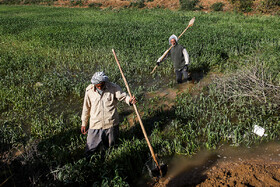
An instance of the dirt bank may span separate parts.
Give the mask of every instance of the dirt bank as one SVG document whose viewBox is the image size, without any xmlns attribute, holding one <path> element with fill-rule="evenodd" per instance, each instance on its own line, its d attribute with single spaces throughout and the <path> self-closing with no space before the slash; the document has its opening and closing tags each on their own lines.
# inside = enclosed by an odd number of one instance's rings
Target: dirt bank
<svg viewBox="0 0 280 187">
<path fill-rule="evenodd" d="M 280 143 L 270 143 L 254 148 L 246 148 L 223 146 L 216 152 L 202 151 L 193 157 L 194 158 L 180 157 L 174 158 L 169 167 L 170 171 L 165 178 L 162 179 L 157 183 L 153 185 L 157 187 L 169 186 L 167 187 L 176 186 L 176 187 L 183 186 L 202 186 L 200 187 L 209 186 L 280 186 Z"/>
<path fill-rule="evenodd" d="M 131 3 L 138 2 L 136 1 L 130 0 L 126 1 L 120 0 L 105 0 L 107 1 L 101 0 L 88 0 L 76 5 L 74 5 L 76 7 L 87 7 L 91 4 L 95 4 L 96 6 L 100 6 L 102 9 L 110 7 L 114 9 L 118 9 L 124 7 L 129 7 Z M 178 0 L 152 0 L 154 1 L 144 2 L 145 8 L 150 8 L 148 9 L 155 8 L 164 8 L 172 10 L 175 10 L 180 8 L 180 1 Z M 213 0 L 200 0 L 199 5 L 201 5 L 205 11 L 210 10 L 211 5 L 218 1 Z M 54 2 L 54 6 L 73 6 L 73 5 L 70 0 L 59 0 Z M 228 1 L 224 0 L 219 0 L 219 2 L 225 3 L 224 4 L 224 9 L 225 11 L 233 9 L 232 8 L 232 7 Z"/>
<path fill-rule="evenodd" d="M 86 1 L 80 0 L 82 1 L 74 0 L 76 1 L 68 0 L 59 0 L 54 2 L 52 6 L 65 7 L 87 8 L 88 7 L 98 7 L 102 9 L 108 8 L 115 9 L 125 8 L 129 7 L 142 8 L 149 8 L 147 9 L 160 8 L 174 10 L 179 10 L 181 6 L 180 4 L 180 0 L 157 0 L 147 1 L 145 0 L 143 3 L 139 0 L 105 0 L 107 1 L 101 0 L 84 0 Z M 234 11 L 236 8 L 227 0 L 200 0 L 197 6 L 201 8 L 201 11 L 208 12 L 213 11 L 211 7 L 214 3 L 220 2 L 223 3 L 223 11 Z M 275 7 L 268 11 L 269 12 L 265 11 L 264 6 L 262 0 L 254 0 L 253 3 L 252 10 L 249 14 L 253 14 L 259 11 L 264 13 L 263 11 L 267 12 L 275 13 L 279 11 L 279 7 Z M 44 2 L 40 4 L 42 4 L 49 5 L 45 2 Z"/>
</svg>

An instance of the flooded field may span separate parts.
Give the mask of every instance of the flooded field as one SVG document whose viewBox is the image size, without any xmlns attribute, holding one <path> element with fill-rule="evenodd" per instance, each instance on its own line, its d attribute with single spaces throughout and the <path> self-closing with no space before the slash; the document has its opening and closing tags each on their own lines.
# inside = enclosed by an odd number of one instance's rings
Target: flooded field
<svg viewBox="0 0 280 187">
<path fill-rule="evenodd" d="M 264 180 L 261 176 L 267 176 L 264 181 L 274 186 L 278 186 L 278 164 L 272 158 L 269 152 L 258 155 L 253 148 L 243 150 L 219 145 L 224 144 L 252 147 L 263 142 L 279 141 L 280 127 L 280 102 L 279 71 L 280 52 L 279 44 L 280 32 L 276 28 L 280 27 L 279 17 L 273 16 L 245 16 L 241 14 L 227 14 L 184 11 L 173 11 L 156 8 L 152 10 L 144 9 L 99 10 L 94 8 L 89 9 L 34 6 L 12 6 L 0 5 L 0 72 L 1 76 L 0 83 L 0 143 L 0 184 L 8 186 L 133 186 L 141 182 L 140 186 L 158 186 L 233 185 L 238 184 L 256 186 L 261 185 Z M 132 107 L 127 106 L 124 102 L 118 106 L 120 117 L 120 140 L 118 145 L 103 152 L 96 152 L 89 161 L 83 156 L 87 137 L 81 133 L 81 115 L 85 91 L 94 72 L 104 70 L 110 81 L 118 84 L 125 92 L 125 86 L 111 50 L 115 49 L 131 90 L 138 100 L 137 106 L 150 141 L 159 160 L 169 165 L 169 171 L 166 176 L 155 183 L 140 179 L 144 173 L 142 171 L 150 157 L 150 152 Z M 186 47 L 191 59 L 190 70 L 193 80 L 179 85 L 176 84 L 174 69 L 170 60 L 163 63 L 152 75 L 151 72 L 159 56 L 169 47 L 168 39 L 171 34 L 179 35 L 193 17 L 197 18 L 194 26 L 188 30 L 180 40 L 180 44 Z M 251 132 L 255 125 L 264 128 L 267 136 L 259 137 Z M 218 150 L 212 153 L 203 150 Z M 245 177 L 240 179 L 235 176 Z"/>
</svg>

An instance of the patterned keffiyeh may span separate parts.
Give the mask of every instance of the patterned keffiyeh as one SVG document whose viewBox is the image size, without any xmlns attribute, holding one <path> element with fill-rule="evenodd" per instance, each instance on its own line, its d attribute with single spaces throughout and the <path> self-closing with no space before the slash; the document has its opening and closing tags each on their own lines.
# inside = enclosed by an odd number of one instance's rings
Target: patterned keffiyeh
<svg viewBox="0 0 280 187">
<path fill-rule="evenodd" d="M 105 74 L 104 72 L 97 72 L 92 76 L 91 83 L 95 85 L 98 84 L 100 84 L 102 82 L 107 82 L 109 79 Z"/>
<path fill-rule="evenodd" d="M 171 39 L 175 39 L 176 43 L 178 43 L 178 39 L 176 35 L 174 35 L 174 34 L 170 36 L 169 39 L 169 44 L 172 45 L 171 43 Z"/>
</svg>

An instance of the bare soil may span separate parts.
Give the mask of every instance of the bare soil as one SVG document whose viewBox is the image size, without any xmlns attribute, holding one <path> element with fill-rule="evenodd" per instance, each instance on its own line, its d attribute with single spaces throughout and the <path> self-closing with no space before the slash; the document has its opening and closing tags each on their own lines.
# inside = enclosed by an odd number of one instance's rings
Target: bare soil
<svg viewBox="0 0 280 187">
<path fill-rule="evenodd" d="M 280 186 L 280 143 L 271 143 L 255 148 L 238 148 L 225 146 L 217 152 L 202 151 L 192 158 L 183 157 L 175 158 L 171 164 L 170 171 L 167 176 L 161 179 L 155 184 L 152 186 L 159 187 L 170 187 L 174 186 L 178 187 L 183 186 L 200 186 L 198 187 L 214 186 Z"/>
<path fill-rule="evenodd" d="M 94 5 L 102 9 L 110 8 L 113 9 L 119 9 L 127 7 L 129 7 L 131 3 L 140 2 L 139 0 L 87 0 L 83 1 L 83 0 L 77 5 L 73 5 L 70 0 L 59 0 L 54 2 L 55 3 L 51 6 L 61 7 L 65 7 L 86 8 L 90 6 L 88 5 Z M 153 9 L 154 8 L 163 8 L 172 10 L 176 10 L 180 9 L 180 1 L 178 0 L 155 0 L 148 2 L 144 2 L 144 6 L 143 8 Z M 224 4 L 223 9 L 223 11 L 227 12 L 228 11 L 234 11 L 235 9 L 233 5 L 231 4 L 229 0 L 200 0 L 198 4 L 199 7 L 202 7 L 201 11 L 207 12 L 214 11 L 210 8 L 214 3 L 221 2 Z M 276 7 L 268 9 L 263 5 L 262 0 L 255 0 L 252 7 L 252 11 L 248 13 L 246 13 L 246 15 L 250 15 L 258 13 L 269 14 L 279 14 L 280 8 Z M 45 3 L 40 3 L 43 4 L 47 4 Z"/>
<path fill-rule="evenodd" d="M 110 7 L 114 9 L 117 9 L 129 6 L 131 2 L 138 2 L 135 0 L 105 0 L 107 1 L 101 0 L 89 0 L 87 1 L 82 3 L 82 5 L 74 6 L 76 7 L 80 7 L 84 8 L 93 3 L 97 4 L 101 4 L 102 9 Z M 175 10 L 180 8 L 180 4 L 179 0 L 152 0 L 154 1 L 146 2 L 144 3 L 146 8 L 152 9 L 153 8 L 164 8 L 172 10 Z M 214 0 L 200 0 L 199 6 L 200 5 L 202 6 L 204 11 L 206 11 L 210 10 L 211 5 L 216 2 L 220 2 L 224 3 L 224 9 L 225 11 L 232 10 L 232 6 L 230 4 L 227 0 L 218 0 L 220 1 Z M 70 0 L 59 0 L 55 2 L 54 1 L 54 6 L 58 6 L 60 7 L 67 6 L 71 6 Z"/>
</svg>

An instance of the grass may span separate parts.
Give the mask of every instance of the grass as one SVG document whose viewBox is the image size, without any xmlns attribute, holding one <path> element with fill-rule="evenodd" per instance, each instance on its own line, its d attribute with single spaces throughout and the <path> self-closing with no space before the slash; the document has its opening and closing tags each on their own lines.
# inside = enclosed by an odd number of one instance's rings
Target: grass
<svg viewBox="0 0 280 187">
<path fill-rule="evenodd" d="M 238 97 L 233 100 L 215 83 L 205 88 L 201 94 L 195 97 L 187 93 L 177 97 L 174 107 L 167 111 L 160 107 L 152 108 L 162 101 L 157 97 L 148 99 L 144 97 L 145 92 L 155 90 L 166 85 L 173 85 L 174 74 L 171 62 L 167 61 L 157 69 L 155 74 L 149 75 L 158 58 L 168 47 L 168 39 L 171 34 L 179 35 L 185 28 L 192 17 L 196 16 L 196 23 L 181 38 L 179 42 L 187 48 L 191 58 L 190 71 L 202 71 L 206 74 L 210 71 L 219 71 L 236 77 L 237 70 L 264 61 L 265 81 L 278 87 L 280 83 L 279 51 L 280 33 L 277 29 L 280 25 L 279 16 L 254 16 L 248 17 L 240 14 L 191 12 L 162 10 L 121 10 L 117 11 L 107 10 L 44 7 L 34 6 L 8 6 L 0 5 L 0 12 L 0 111 L 1 153 L 13 149 L 24 149 L 24 153 L 16 159 L 1 163 L 4 169 L 0 174 L 3 179 L 13 176 L 7 183 L 12 184 L 39 185 L 72 185 L 76 184 L 109 186 L 134 184 L 141 174 L 149 157 L 149 152 L 138 124 L 128 128 L 126 119 L 122 123 L 121 141 L 118 147 L 107 151 L 104 158 L 99 154 L 94 155 L 89 164 L 83 156 L 86 137 L 80 134 L 80 120 L 84 91 L 94 72 L 103 70 L 107 73 L 111 81 L 125 87 L 111 51 L 114 47 L 122 66 L 126 77 L 133 92 L 137 96 L 143 112 L 143 121 L 155 151 L 161 159 L 166 160 L 176 154 L 192 155 L 202 148 L 215 149 L 221 143 L 250 146 L 265 141 L 279 140 L 279 103 L 273 103 L 269 95 L 265 103 L 257 101 L 252 97 Z M 253 124 L 257 124 L 266 128 L 268 136 L 260 138 L 251 133 Z M 124 105 L 119 105 L 120 113 L 124 120 L 128 111 Z"/>
</svg>

